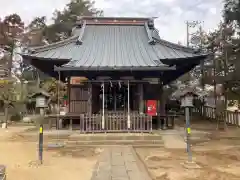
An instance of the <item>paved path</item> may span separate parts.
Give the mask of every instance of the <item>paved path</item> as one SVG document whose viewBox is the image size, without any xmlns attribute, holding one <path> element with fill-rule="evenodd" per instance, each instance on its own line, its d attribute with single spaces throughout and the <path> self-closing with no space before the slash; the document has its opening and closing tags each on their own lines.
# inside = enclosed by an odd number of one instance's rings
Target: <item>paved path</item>
<svg viewBox="0 0 240 180">
<path fill-rule="evenodd" d="M 102 154 L 100 156 L 95 169 L 93 173 L 92 180 L 151 180 L 151 179 L 146 171 L 143 166 L 138 159 L 132 147 L 122 146 L 120 147 L 110 147 L 106 148 Z"/>
<path fill-rule="evenodd" d="M 186 144 L 183 138 L 179 135 L 170 134 L 168 135 L 163 135 L 162 138 L 164 143 L 164 147 L 168 149 L 184 149 L 186 148 Z"/>
<path fill-rule="evenodd" d="M 185 134 L 185 132 L 183 131 L 178 130 L 174 129 L 175 130 L 168 130 L 156 131 L 157 134 L 161 135 L 164 145 L 165 148 L 170 149 L 184 149 L 186 148 L 186 144 L 183 137 Z"/>
</svg>

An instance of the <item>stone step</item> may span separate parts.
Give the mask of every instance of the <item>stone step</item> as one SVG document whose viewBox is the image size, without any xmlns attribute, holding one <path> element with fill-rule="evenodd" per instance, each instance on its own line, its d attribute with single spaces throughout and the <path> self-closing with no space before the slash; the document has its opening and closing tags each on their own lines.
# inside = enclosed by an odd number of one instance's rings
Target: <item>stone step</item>
<svg viewBox="0 0 240 180">
<path fill-rule="evenodd" d="M 116 140 L 118 141 L 112 140 L 107 140 L 91 141 L 78 141 L 68 140 L 68 141 L 64 143 L 68 146 L 69 145 L 73 145 L 78 146 L 78 145 L 82 146 L 91 145 L 129 145 L 138 146 L 136 145 L 142 146 L 146 146 L 144 145 L 150 146 L 159 145 L 163 145 L 163 141 L 161 140 Z"/>
<path fill-rule="evenodd" d="M 81 144 L 89 144 L 91 141 L 92 143 L 97 142 L 94 144 L 103 144 L 107 142 L 110 144 L 132 144 L 136 143 L 145 144 L 155 144 L 159 142 L 163 143 L 162 142 L 162 136 L 157 134 L 144 134 L 138 133 L 140 134 L 128 133 L 122 133 L 110 134 L 112 133 L 103 134 L 97 133 L 99 134 L 83 134 L 76 133 L 72 134 L 44 134 L 44 142 L 52 142 L 56 141 L 65 142 L 81 142 Z M 31 134 L 26 133 L 19 136 L 13 137 L 12 140 L 16 139 L 20 140 L 25 141 L 37 142 L 39 137 L 38 133 L 32 134 Z"/>
<path fill-rule="evenodd" d="M 50 149 L 67 148 L 75 148 L 73 149 L 80 148 L 99 148 L 114 147 L 118 147 L 131 146 L 135 148 L 155 148 L 164 147 L 164 145 L 162 144 L 83 144 L 79 145 L 69 144 L 65 144 L 61 147 L 50 147 L 49 144 L 45 144 L 44 147 L 45 148 L 49 150 Z"/>
<path fill-rule="evenodd" d="M 129 134 L 119 135 L 110 134 L 102 135 L 98 134 L 94 135 L 90 134 L 85 134 L 87 135 L 72 135 L 68 137 L 69 140 L 84 141 L 103 141 L 108 140 L 117 141 L 126 140 L 130 140 L 134 141 L 135 140 L 143 140 L 147 141 L 156 140 L 160 140 L 162 139 L 160 135 L 127 135 Z"/>
</svg>

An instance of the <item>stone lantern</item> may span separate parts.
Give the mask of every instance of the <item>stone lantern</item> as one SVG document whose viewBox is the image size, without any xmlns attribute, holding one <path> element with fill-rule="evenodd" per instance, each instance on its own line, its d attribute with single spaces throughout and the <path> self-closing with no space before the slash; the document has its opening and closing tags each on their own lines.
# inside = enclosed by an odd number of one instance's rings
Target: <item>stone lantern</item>
<svg viewBox="0 0 240 180">
<path fill-rule="evenodd" d="M 31 96 L 31 98 L 35 98 L 36 100 L 36 108 L 38 108 L 40 112 L 40 115 L 45 115 L 45 109 L 48 107 L 47 102 L 50 97 L 49 93 L 48 93 L 43 90 L 40 90 L 38 91 Z"/>
<path fill-rule="evenodd" d="M 185 93 L 180 96 L 181 100 L 181 106 L 184 107 L 190 107 L 188 108 L 195 106 L 193 104 L 193 100 L 195 96 L 197 96 L 195 93 L 191 92 L 183 92 Z"/>
<path fill-rule="evenodd" d="M 186 127 L 186 138 L 187 146 L 188 158 L 188 162 L 192 163 L 192 155 L 190 141 L 191 128 L 190 127 L 190 108 L 194 107 L 193 102 L 194 97 L 198 96 L 197 95 L 194 90 L 189 88 L 182 91 L 179 95 L 181 99 L 181 106 L 185 108 Z"/>
</svg>

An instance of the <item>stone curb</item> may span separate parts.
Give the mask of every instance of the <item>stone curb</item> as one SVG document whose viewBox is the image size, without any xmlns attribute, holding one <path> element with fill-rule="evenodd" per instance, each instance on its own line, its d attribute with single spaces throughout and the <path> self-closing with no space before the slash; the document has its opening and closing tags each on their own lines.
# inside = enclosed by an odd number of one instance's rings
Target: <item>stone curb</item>
<svg viewBox="0 0 240 180">
<path fill-rule="evenodd" d="M 144 171 L 144 179 L 147 180 L 152 180 L 152 178 L 150 172 L 149 172 L 147 167 L 145 163 L 137 153 L 134 148 L 134 147 L 131 146 L 130 148 L 131 148 L 132 153 L 134 156 L 136 160 L 140 170 L 141 170 L 143 174 Z"/>
</svg>

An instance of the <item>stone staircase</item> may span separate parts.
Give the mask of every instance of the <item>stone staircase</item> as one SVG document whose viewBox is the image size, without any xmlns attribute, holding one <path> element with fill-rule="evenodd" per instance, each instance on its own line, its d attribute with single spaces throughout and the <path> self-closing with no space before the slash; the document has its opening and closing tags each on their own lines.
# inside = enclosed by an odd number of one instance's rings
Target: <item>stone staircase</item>
<svg viewBox="0 0 240 180">
<path fill-rule="evenodd" d="M 117 133 L 113 134 L 74 134 L 70 135 L 67 139 L 63 139 L 59 138 L 58 140 L 63 142 L 68 146 L 100 146 L 119 145 L 129 145 L 139 147 L 156 147 L 163 146 L 163 141 L 160 135 L 154 134 L 144 134 L 124 133 Z"/>
<path fill-rule="evenodd" d="M 155 147 L 163 146 L 163 142 L 162 137 L 160 134 L 154 133 L 96 133 L 80 134 L 79 132 L 75 131 L 46 131 L 43 133 L 44 139 L 44 144 L 58 143 L 65 144 L 71 146 L 86 146 L 117 145 L 121 145 L 144 146 L 151 146 Z M 20 133 L 16 135 L 11 138 L 13 141 L 20 141 L 25 142 L 23 141 L 32 142 L 38 142 L 38 136 L 39 136 L 38 132 L 23 132 L 25 133 Z"/>
</svg>

